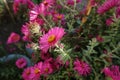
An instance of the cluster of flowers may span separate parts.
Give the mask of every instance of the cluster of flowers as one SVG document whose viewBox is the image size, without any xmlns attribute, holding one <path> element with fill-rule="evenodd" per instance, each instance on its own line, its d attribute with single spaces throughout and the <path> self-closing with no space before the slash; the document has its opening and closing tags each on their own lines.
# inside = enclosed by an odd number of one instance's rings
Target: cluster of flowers
<svg viewBox="0 0 120 80">
<path fill-rule="evenodd" d="M 25 69 L 24 70 L 22 76 L 24 80 L 39 80 L 41 76 L 47 77 L 48 75 L 60 70 L 60 69 L 63 65 L 65 68 L 69 68 L 70 64 L 70 61 L 68 60 L 65 61 L 65 64 L 60 55 L 57 55 L 57 57 L 53 57 L 56 50 L 57 50 L 63 55 L 62 57 L 66 56 L 67 55 L 68 56 L 67 52 L 65 51 L 64 50 L 65 45 L 62 44 L 62 40 L 67 33 L 68 35 L 68 31 L 66 27 L 66 26 L 70 25 L 67 22 L 67 15 L 69 15 L 69 11 L 74 13 L 75 11 L 75 14 L 78 9 L 76 8 L 77 4 L 82 4 L 82 0 L 44 0 L 40 3 L 38 4 L 34 4 L 32 1 L 28 0 L 15 0 L 13 6 L 14 11 L 16 14 L 18 10 L 20 5 L 23 4 L 23 5 L 27 5 L 29 9 L 29 22 L 28 22 L 22 26 L 21 31 L 24 35 L 22 38 L 23 41 L 28 42 L 27 47 L 29 47 L 33 49 L 34 50 L 32 58 L 36 59 L 36 54 L 39 59 L 35 62 L 34 66 L 28 67 L 26 68 L 25 67 L 27 63 L 25 59 L 18 59 L 16 62 L 16 66 L 17 64 L 18 68 L 25 68 Z M 77 57 L 72 59 L 73 61 L 73 70 L 82 76 L 86 76 L 90 74 L 92 71 L 91 65 L 81 59 L 80 61 L 78 55 Z M 115 17 L 119 18 L 120 12 L 120 1 L 118 0 L 107 0 L 101 5 L 103 6 L 98 7 L 98 9 L 96 12 L 99 14 L 103 14 L 108 11 L 112 8 L 114 7 L 116 8 L 116 12 L 115 12 L 117 16 Z M 114 80 L 118 80 L 120 75 L 120 73 L 119 66 L 113 66 L 111 67 L 107 67 L 102 70 L 105 74 L 105 75 L 110 77 Z M 92 7 L 94 7 L 99 4 L 94 0 L 89 0 L 88 2 L 89 4 L 80 12 L 79 10 L 78 13 L 76 15 L 82 14 L 81 15 L 82 17 L 84 13 L 86 15 L 84 16 L 88 16 L 90 12 Z M 20 40 L 20 36 L 16 33 L 13 32 L 9 37 L 7 43 L 9 44 L 18 42 Z M 105 40 L 100 36 L 99 35 L 95 38 L 98 42 L 102 42 Z M 111 18 L 105 22 L 107 22 L 107 25 L 110 25 L 113 21 Z M 86 18 L 87 17 L 83 17 L 81 20 L 84 24 L 86 20 Z M 66 10 L 66 12 L 64 11 L 62 11 L 62 9 Z M 78 19 L 73 19 L 76 20 Z M 67 11 L 68 9 L 68 13 Z M 39 58 L 38 56 L 39 54 Z"/>
</svg>

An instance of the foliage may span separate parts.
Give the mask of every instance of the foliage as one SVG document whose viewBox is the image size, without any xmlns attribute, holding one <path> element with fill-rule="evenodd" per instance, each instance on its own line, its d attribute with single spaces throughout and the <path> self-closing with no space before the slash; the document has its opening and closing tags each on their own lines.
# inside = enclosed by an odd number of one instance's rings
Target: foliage
<svg viewBox="0 0 120 80">
<path fill-rule="evenodd" d="M 119 66 L 120 64 L 119 59 L 120 61 L 120 54 L 119 56 L 120 48 L 120 16 L 120 1 L 117 2 L 119 3 L 114 2 L 115 0 L 81 0 L 70 0 L 56 0 L 42 0 L 44 1 L 38 0 L 33 0 L 33 2 L 29 2 L 29 0 L 25 0 L 27 1 L 22 3 L 24 3 L 23 5 L 20 1 L 18 3 L 24 6 L 28 9 L 24 12 L 26 19 L 26 21 L 21 28 L 21 31 L 23 35 L 21 41 L 20 39 L 20 43 L 15 40 L 17 40 L 16 36 L 9 37 L 9 41 L 10 39 L 12 44 L 7 44 L 10 45 L 17 45 L 20 50 L 21 51 L 31 58 L 32 66 L 24 68 L 22 75 L 24 74 L 26 69 L 30 67 L 30 74 L 32 74 L 25 77 L 22 76 L 23 79 L 34 80 L 34 79 L 38 80 L 40 79 L 47 80 L 62 80 L 60 79 L 69 80 L 103 80 L 110 79 L 117 80 L 118 77 L 119 79 L 120 74 L 120 70 L 116 71 L 118 75 L 112 74 L 114 75 L 111 75 L 103 70 L 105 69 L 115 65 Z M 14 6 L 13 6 L 15 14 L 18 14 L 20 10 L 17 10 L 16 6 Z M 28 53 L 22 48 L 25 48 L 25 46 L 28 50 L 29 48 Z M 36 72 L 36 68 L 39 69 L 37 75 Z M 17 3 L 14 0 L 14 5 Z M 101 7 L 97 5 L 101 5 L 102 3 L 102 7 Z M 110 68 L 111 72 L 109 73 L 112 73 L 112 69 Z M 107 22 L 108 18 L 110 20 Z M 34 1 L 34 5 L 32 4 Z M 29 4 L 27 3 L 31 3 L 31 5 Z"/>
</svg>

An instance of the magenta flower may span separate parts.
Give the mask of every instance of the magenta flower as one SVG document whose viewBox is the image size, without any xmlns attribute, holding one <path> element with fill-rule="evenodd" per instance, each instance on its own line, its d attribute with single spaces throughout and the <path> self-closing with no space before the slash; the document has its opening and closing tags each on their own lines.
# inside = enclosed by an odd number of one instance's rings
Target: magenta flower
<svg viewBox="0 0 120 80">
<path fill-rule="evenodd" d="M 35 6 L 31 11 L 30 9 L 29 15 L 30 21 L 34 20 L 38 17 L 39 13 L 39 6 Z"/>
<path fill-rule="evenodd" d="M 112 18 L 108 18 L 106 21 L 106 25 L 109 26 L 113 23 L 113 22 Z"/>
<path fill-rule="evenodd" d="M 117 6 L 116 13 L 116 17 L 119 18 L 120 18 L 120 5 L 118 8 Z"/>
<path fill-rule="evenodd" d="M 32 80 L 31 76 L 30 78 L 31 72 L 31 68 L 33 67 L 29 67 L 25 69 L 24 70 L 22 74 L 22 78 L 25 80 Z"/>
<path fill-rule="evenodd" d="M 56 22 L 61 21 L 65 19 L 64 14 L 61 14 L 57 13 L 53 15 L 53 20 Z"/>
<path fill-rule="evenodd" d="M 44 52 L 46 53 L 50 47 L 52 47 L 62 38 L 65 33 L 63 28 L 55 27 L 51 29 L 50 29 L 48 33 L 44 34 L 42 37 L 41 36 L 39 41 L 40 45 L 40 49 Z"/>
<path fill-rule="evenodd" d="M 96 39 L 98 42 L 103 42 L 105 40 L 101 37 L 103 36 L 98 35 L 97 34 Z"/>
<path fill-rule="evenodd" d="M 43 67 L 43 74 L 46 75 L 51 74 L 53 71 L 51 64 L 48 62 L 44 62 Z"/>
<path fill-rule="evenodd" d="M 8 38 L 7 43 L 8 44 L 15 43 L 19 41 L 20 39 L 20 35 L 16 33 L 12 32 Z"/>
<path fill-rule="evenodd" d="M 47 8 L 51 8 L 50 7 L 55 4 L 55 0 L 45 0 L 41 3 Z"/>
<path fill-rule="evenodd" d="M 96 0 L 90 0 L 92 7 L 93 7 L 97 6 L 97 4 Z"/>
<path fill-rule="evenodd" d="M 98 8 L 97 12 L 100 14 L 102 14 L 117 6 L 120 5 L 120 1 L 118 0 L 107 0 Z"/>
<path fill-rule="evenodd" d="M 120 67 L 116 65 L 114 65 L 110 67 L 105 67 L 103 70 L 104 74 L 109 77 L 113 79 L 111 80 L 120 80 Z"/>
<path fill-rule="evenodd" d="M 19 68 L 24 68 L 26 66 L 27 62 L 25 58 L 19 58 L 16 62 L 16 66 Z"/>
<path fill-rule="evenodd" d="M 79 75 L 88 76 L 86 75 L 90 74 L 91 70 L 91 67 L 86 63 L 82 61 L 79 61 L 77 58 L 74 62 L 74 70 L 78 72 Z"/>
<path fill-rule="evenodd" d="M 40 77 L 43 73 L 43 64 L 44 63 L 40 62 L 39 63 L 34 65 L 31 69 L 31 73 L 30 78 L 31 76 L 32 80 L 39 80 Z"/>
</svg>

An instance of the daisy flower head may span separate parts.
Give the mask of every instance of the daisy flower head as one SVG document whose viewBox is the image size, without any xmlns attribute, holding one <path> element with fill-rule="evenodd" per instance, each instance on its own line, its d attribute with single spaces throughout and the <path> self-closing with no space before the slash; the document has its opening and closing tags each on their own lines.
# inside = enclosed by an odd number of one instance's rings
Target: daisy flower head
<svg viewBox="0 0 120 80">
<path fill-rule="evenodd" d="M 14 32 L 12 32 L 8 38 L 7 43 L 7 44 L 16 43 L 20 40 L 20 35 Z"/>
<path fill-rule="evenodd" d="M 34 20 L 38 17 L 39 13 L 39 6 L 37 4 L 36 7 L 35 5 L 33 9 L 29 11 L 29 17 L 30 21 Z"/>
<path fill-rule="evenodd" d="M 99 7 L 98 8 L 97 13 L 102 14 L 108 11 L 113 8 L 118 6 L 119 4 L 120 6 L 120 1 L 118 0 L 107 0 Z"/>
<path fill-rule="evenodd" d="M 51 6 L 55 4 L 55 0 L 44 0 L 42 3 L 42 5 L 43 3 L 46 8 L 50 8 Z"/>
<path fill-rule="evenodd" d="M 79 61 L 77 58 L 74 62 L 74 70 L 78 72 L 79 75 L 88 76 L 86 75 L 90 74 L 91 70 L 90 66 L 88 66 L 90 65 L 82 61 Z"/>
<path fill-rule="evenodd" d="M 53 71 L 51 64 L 48 62 L 44 62 L 43 67 L 43 74 L 46 75 L 51 74 Z"/>
<path fill-rule="evenodd" d="M 111 67 L 106 67 L 103 69 L 103 73 L 107 76 L 111 78 L 113 79 L 111 80 L 120 80 L 120 67 L 116 65 L 112 65 Z"/>
<path fill-rule="evenodd" d="M 32 80 L 39 80 L 39 79 L 43 72 L 42 70 L 43 64 L 44 63 L 40 62 L 39 63 L 34 65 L 31 69 L 31 75 L 30 76 Z"/>
<path fill-rule="evenodd" d="M 22 74 L 22 78 L 25 80 L 32 80 L 32 78 L 30 78 L 31 72 L 31 68 L 33 67 L 29 67 L 25 69 L 24 70 Z"/>
<path fill-rule="evenodd" d="M 24 68 L 27 64 L 27 62 L 25 58 L 19 58 L 16 62 L 16 66 L 19 68 Z"/>
<path fill-rule="evenodd" d="M 64 29 L 63 28 L 55 27 L 53 28 L 52 28 L 47 32 L 49 33 L 44 34 L 40 39 L 39 41 L 40 47 L 41 50 L 46 53 L 50 47 L 52 47 L 62 38 L 65 33 Z"/>
<path fill-rule="evenodd" d="M 61 21 L 65 19 L 64 14 L 62 14 L 56 13 L 58 14 L 54 14 L 53 19 L 56 23 L 57 22 L 60 20 Z"/>
</svg>

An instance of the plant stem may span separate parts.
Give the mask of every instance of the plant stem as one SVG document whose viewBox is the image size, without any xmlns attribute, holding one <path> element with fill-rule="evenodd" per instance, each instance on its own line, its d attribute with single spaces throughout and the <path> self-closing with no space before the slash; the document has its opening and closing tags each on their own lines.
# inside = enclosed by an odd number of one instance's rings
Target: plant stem
<svg viewBox="0 0 120 80">
<path fill-rule="evenodd" d="M 11 18 L 15 24 L 15 20 L 11 12 L 7 2 L 6 0 L 3 0 L 4 3 L 6 8 L 7 9 L 9 14 L 11 17 Z"/>
<path fill-rule="evenodd" d="M 45 15 L 41 15 L 42 19 L 48 24 L 51 29 L 52 27 L 52 26 L 47 20 L 44 16 Z"/>
</svg>

